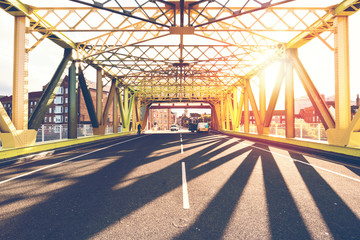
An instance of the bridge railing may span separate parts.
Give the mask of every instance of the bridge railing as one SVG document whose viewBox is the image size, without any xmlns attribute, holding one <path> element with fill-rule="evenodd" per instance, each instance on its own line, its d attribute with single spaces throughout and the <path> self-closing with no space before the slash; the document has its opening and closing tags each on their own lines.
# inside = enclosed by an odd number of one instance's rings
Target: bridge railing
<svg viewBox="0 0 360 240">
<path fill-rule="evenodd" d="M 300 124 L 295 124 L 295 137 L 297 138 L 310 140 L 323 141 L 327 141 L 326 133 L 324 128 L 322 124 L 320 123 L 306 124 L 308 123 L 302 123 Z M 269 135 L 277 136 L 281 136 L 285 137 L 285 124 L 281 124 L 271 123 L 269 131 Z M 249 128 L 249 132 L 252 133 L 257 134 L 257 128 L 255 124 L 250 124 Z M 244 132 L 244 125 L 240 125 L 240 132 Z"/>
<path fill-rule="evenodd" d="M 67 124 L 43 124 L 38 130 L 36 142 L 41 142 L 58 140 L 65 139 L 68 137 L 68 128 Z M 93 134 L 93 130 L 91 124 L 78 124 L 77 131 L 77 136 L 80 137 L 92 136 Z M 111 125 L 107 125 L 105 130 L 105 134 L 109 134 L 113 133 L 113 126 Z M 118 132 L 122 132 L 122 128 L 120 125 L 118 128 Z"/>
</svg>

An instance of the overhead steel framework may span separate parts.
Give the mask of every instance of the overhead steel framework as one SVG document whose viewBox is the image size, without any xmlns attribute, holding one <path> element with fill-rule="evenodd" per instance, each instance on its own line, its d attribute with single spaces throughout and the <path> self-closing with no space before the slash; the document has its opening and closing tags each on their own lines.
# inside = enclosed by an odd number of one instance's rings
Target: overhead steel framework
<svg viewBox="0 0 360 240">
<path fill-rule="evenodd" d="M 30 1 L 0 0 L 0 7 L 15 17 L 15 39 L 13 107 L 12 122 L 0 104 L 0 137 L 11 146 L 22 146 L 34 143 L 34 135 L 60 83 L 65 69 L 69 67 L 70 95 L 76 96 L 76 85 L 78 81 L 86 101 L 95 134 L 104 134 L 104 121 L 112 104 L 119 110 L 125 131 L 138 122 L 146 122 L 149 107 L 154 103 L 165 102 L 208 102 L 212 108 L 212 126 L 219 130 L 238 130 L 243 116 L 245 133 L 249 131 L 249 116 L 250 106 L 256 121 L 258 133 L 267 135 L 282 83 L 285 82 L 286 116 L 286 137 L 294 138 L 294 95 L 293 72 L 297 73 L 307 93 L 327 132 L 329 144 L 360 146 L 360 110 L 351 121 L 350 116 L 348 18 L 360 9 L 360 0 L 332 1 L 335 5 L 316 7 L 297 7 L 297 0 L 200 0 L 196 1 L 176 0 L 81 0 L 53 1 L 58 7 L 32 6 Z M 49 39 L 65 49 L 64 57 L 53 77 L 38 106 L 29 121 L 27 114 L 27 55 L 45 39 Z M 320 39 L 334 53 L 336 86 L 336 116 L 332 116 L 297 54 L 296 50 L 315 38 Z M 96 109 L 89 95 L 83 73 L 90 66 L 97 69 L 97 94 L 102 97 L 103 85 L 112 85 L 106 105 L 102 110 L 101 97 L 96 98 Z M 264 68 L 275 61 L 282 64 L 268 104 L 266 98 Z M 76 104 L 73 98 L 70 102 L 69 129 L 73 129 L 76 119 L 73 108 Z M 259 88 L 260 95 L 256 97 L 251 89 L 255 86 Z M 31 140 L 22 142 L 22 135 L 26 135 Z M 68 132 L 70 137 L 75 138 L 76 134 Z M 29 37 L 31 45 L 27 46 Z"/>
</svg>

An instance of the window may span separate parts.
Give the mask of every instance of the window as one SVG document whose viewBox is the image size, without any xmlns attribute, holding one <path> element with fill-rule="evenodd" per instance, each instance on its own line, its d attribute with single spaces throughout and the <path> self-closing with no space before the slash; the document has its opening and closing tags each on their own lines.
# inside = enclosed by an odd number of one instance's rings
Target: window
<svg viewBox="0 0 360 240">
<path fill-rule="evenodd" d="M 54 100 L 54 104 L 63 104 L 63 97 L 61 96 L 56 96 Z"/>
<path fill-rule="evenodd" d="M 68 88 L 65 88 L 65 94 L 68 94 Z"/>
<path fill-rule="evenodd" d="M 47 121 L 47 117 L 45 117 L 44 120 L 45 124 Z"/>
<path fill-rule="evenodd" d="M 31 107 L 33 104 L 33 102 L 31 100 L 30 103 Z"/>
<path fill-rule="evenodd" d="M 31 107 L 30 109 L 30 113 L 33 113 L 33 109 Z"/>
<path fill-rule="evenodd" d="M 59 113 L 63 113 L 63 106 L 55 106 L 54 111 L 54 113 L 58 114 Z"/>
<path fill-rule="evenodd" d="M 54 122 L 57 123 L 62 123 L 63 121 L 63 116 L 61 115 L 56 115 L 54 118 Z"/>
<path fill-rule="evenodd" d="M 68 118 L 69 117 L 65 116 L 65 122 L 68 122 Z"/>
<path fill-rule="evenodd" d="M 52 108 L 49 108 L 49 112 L 51 115 L 52 112 Z"/>
<path fill-rule="evenodd" d="M 65 98 L 65 103 L 68 103 L 68 98 Z"/>
<path fill-rule="evenodd" d="M 52 122 L 52 117 L 49 117 L 49 122 Z"/>
<path fill-rule="evenodd" d="M 65 107 L 65 113 L 68 113 L 68 107 Z"/>
<path fill-rule="evenodd" d="M 37 103 L 37 101 L 34 101 L 34 105 L 38 104 Z"/>
<path fill-rule="evenodd" d="M 63 93 L 63 89 L 64 91 L 63 87 L 59 87 L 58 92 L 57 90 L 57 95 L 62 95 Z"/>
</svg>

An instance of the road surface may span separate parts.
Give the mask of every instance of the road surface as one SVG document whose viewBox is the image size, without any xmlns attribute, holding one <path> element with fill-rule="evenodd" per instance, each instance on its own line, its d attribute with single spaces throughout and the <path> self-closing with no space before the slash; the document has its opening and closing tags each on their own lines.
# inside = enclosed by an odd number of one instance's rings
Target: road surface
<svg viewBox="0 0 360 240">
<path fill-rule="evenodd" d="M 165 134 L 152 134 L 125 136 L 25 162 L 13 161 L 0 164 L 0 239 L 360 239 L 360 169 L 358 165 L 338 162 L 324 158 L 269 146 L 219 134 L 204 134 L 177 132 Z"/>
</svg>

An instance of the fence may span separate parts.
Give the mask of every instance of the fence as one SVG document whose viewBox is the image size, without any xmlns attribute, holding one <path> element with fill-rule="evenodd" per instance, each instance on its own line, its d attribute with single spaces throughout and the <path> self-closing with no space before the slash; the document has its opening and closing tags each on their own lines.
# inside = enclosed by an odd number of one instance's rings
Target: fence
<svg viewBox="0 0 360 240">
<path fill-rule="evenodd" d="M 321 141 L 327 141 L 326 133 L 324 128 L 322 124 L 295 124 L 295 137 L 298 138 L 303 139 L 307 139 Z M 276 123 L 270 125 L 269 131 L 269 135 L 277 136 L 281 136 L 285 137 L 285 124 L 274 124 Z M 252 133 L 257 133 L 257 129 L 256 125 L 252 124 L 250 124 L 249 128 L 249 132 Z M 244 132 L 244 125 L 240 125 L 240 132 Z"/>
<path fill-rule="evenodd" d="M 67 139 L 68 135 L 68 126 L 67 124 L 61 125 L 63 124 L 53 124 L 55 125 L 47 124 L 42 124 L 37 133 L 36 142 L 41 142 L 58 140 Z M 89 124 L 78 124 L 77 131 L 77 136 L 79 137 L 92 136 L 93 134 L 93 130 L 91 125 Z M 109 134 L 113 133 L 113 126 L 111 125 L 107 125 L 105 129 L 105 134 Z M 122 132 L 122 126 L 118 126 L 118 132 Z M 0 149 L 2 148 L 1 141 L 0 142 Z"/>
<path fill-rule="evenodd" d="M 66 139 L 68 136 L 68 128 L 67 124 L 62 125 L 60 124 L 53 125 L 47 124 L 43 124 L 39 129 L 37 135 L 36 142 L 41 142 L 57 140 Z M 89 124 L 79 124 L 77 130 L 77 136 L 79 137 L 92 136 L 93 134 L 93 130 L 91 125 Z M 107 125 L 105 129 L 105 134 L 109 134 L 113 133 L 113 129 L 112 125 Z M 120 125 L 118 128 L 118 132 L 122 132 L 122 128 Z"/>
</svg>

